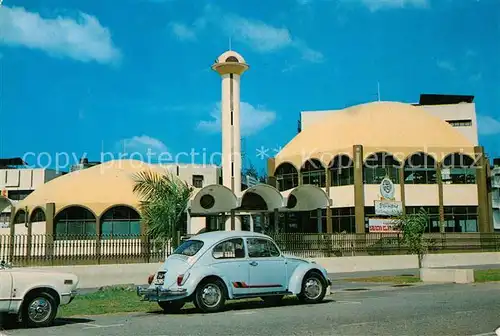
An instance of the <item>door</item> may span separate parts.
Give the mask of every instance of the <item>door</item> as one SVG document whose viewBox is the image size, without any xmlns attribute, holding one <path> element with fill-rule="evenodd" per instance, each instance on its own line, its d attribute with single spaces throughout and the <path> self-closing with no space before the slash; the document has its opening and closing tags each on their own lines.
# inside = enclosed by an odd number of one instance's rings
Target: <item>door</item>
<svg viewBox="0 0 500 336">
<path fill-rule="evenodd" d="M 12 279 L 11 272 L 8 270 L 0 270 L 0 313 L 6 312 L 9 311 L 10 307 L 12 291 Z"/>
<path fill-rule="evenodd" d="M 249 265 L 245 257 L 245 252 L 244 243 L 242 238 L 232 238 L 219 243 L 212 250 L 212 256 L 214 261 L 213 266 L 218 272 L 216 273 L 223 275 L 228 281 L 229 290 L 236 295 L 243 295 L 248 293 L 247 287 L 245 286 L 249 280 Z"/>
<path fill-rule="evenodd" d="M 287 290 L 287 280 L 285 258 L 280 253 L 273 241 L 263 238 L 247 238 L 246 240 L 248 253 L 249 273 L 249 281 L 248 285 L 249 289 L 249 293 L 253 294 L 283 291 Z"/>
</svg>

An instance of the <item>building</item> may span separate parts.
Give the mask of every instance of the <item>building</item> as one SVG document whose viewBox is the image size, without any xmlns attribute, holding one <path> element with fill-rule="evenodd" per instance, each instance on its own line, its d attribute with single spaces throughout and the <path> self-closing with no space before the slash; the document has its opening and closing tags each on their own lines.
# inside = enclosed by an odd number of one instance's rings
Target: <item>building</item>
<svg viewBox="0 0 500 336">
<path fill-rule="evenodd" d="M 276 187 L 285 195 L 299 185 L 312 184 L 324 189 L 333 205 L 321 211 L 321 227 L 323 232 L 338 232 L 359 233 L 390 229 L 390 212 L 414 212 L 423 206 L 431 215 L 427 232 L 491 232 L 493 228 L 489 207 L 487 160 L 483 148 L 477 144 L 477 133 L 475 111 L 470 98 L 465 99 L 423 95 L 420 104 L 409 104 L 393 102 L 375 102 L 353 106 L 345 109 L 302 113 L 301 131 L 269 163 L 268 173 L 276 182 Z M 289 213 L 282 215 L 287 231 L 314 231 L 317 224 L 314 214 Z M 455 118 L 464 120 L 464 126 L 453 122 Z M 440 99 L 446 104 L 442 106 L 436 102 Z M 458 100 L 458 104 L 452 104 L 453 99 Z M 453 117 L 455 109 L 459 117 Z"/>
<path fill-rule="evenodd" d="M 83 237 L 99 233 L 115 235 L 141 234 L 139 208 L 141 200 L 133 190 L 134 184 L 134 175 L 142 171 L 152 171 L 160 173 L 170 172 L 193 186 L 195 190 L 199 190 L 209 185 L 217 184 L 221 176 L 220 167 L 209 165 L 183 165 L 175 164 L 157 165 L 134 160 L 116 160 L 107 162 L 84 169 L 71 172 L 38 186 L 30 195 L 17 203 L 15 215 L 12 219 L 13 226 L 9 229 L 2 229 L 4 233 L 27 233 L 23 225 L 17 225 L 28 223 L 32 234 L 45 234 L 58 236 L 71 235 L 79 235 Z M 187 232 L 197 232 L 205 227 L 205 218 L 192 218 L 188 224 Z"/>
<path fill-rule="evenodd" d="M 492 208 L 492 212 L 494 227 L 495 232 L 500 232 L 500 158 L 495 158 L 493 161 L 493 165 L 491 171 L 491 194 Z"/>
<path fill-rule="evenodd" d="M 11 204 L 15 204 L 24 199 L 41 185 L 61 175 L 62 174 L 54 170 L 41 168 L 26 168 L 26 163 L 20 158 L 10 158 L 8 159 L 0 159 L 0 188 L 2 191 L 2 205 L 0 211 L 0 227 L 5 228 L 9 226 L 11 215 Z"/>
</svg>

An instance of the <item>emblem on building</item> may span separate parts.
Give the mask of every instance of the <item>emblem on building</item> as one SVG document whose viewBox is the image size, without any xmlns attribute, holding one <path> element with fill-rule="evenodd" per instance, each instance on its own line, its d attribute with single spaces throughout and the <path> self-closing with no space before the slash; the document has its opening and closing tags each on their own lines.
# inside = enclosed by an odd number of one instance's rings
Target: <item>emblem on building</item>
<svg viewBox="0 0 500 336">
<path fill-rule="evenodd" d="M 383 199 L 388 200 L 393 200 L 395 192 L 394 185 L 392 181 L 389 177 L 385 177 L 381 182 L 380 187 L 380 193 Z"/>
</svg>

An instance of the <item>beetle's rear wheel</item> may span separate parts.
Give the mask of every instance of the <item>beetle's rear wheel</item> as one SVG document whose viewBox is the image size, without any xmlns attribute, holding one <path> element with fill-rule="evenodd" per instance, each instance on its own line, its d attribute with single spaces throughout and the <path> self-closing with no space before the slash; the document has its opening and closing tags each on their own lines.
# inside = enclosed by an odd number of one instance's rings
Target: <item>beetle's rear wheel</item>
<svg viewBox="0 0 500 336">
<path fill-rule="evenodd" d="M 196 307 L 204 312 L 208 313 L 221 311 L 225 304 L 225 287 L 224 283 L 220 280 L 215 278 L 204 280 L 197 288 L 194 297 L 194 302 Z"/>
<path fill-rule="evenodd" d="M 34 293 L 25 298 L 22 308 L 21 316 L 22 316 L 22 323 L 29 327 L 47 327 L 52 325 L 57 313 L 57 304 L 54 298 L 49 294 L 45 292 L 37 292 L 39 293 Z"/>
<path fill-rule="evenodd" d="M 326 294 L 327 285 L 322 275 L 314 271 L 307 274 L 304 278 L 302 282 L 302 286 L 301 293 L 297 296 L 300 301 L 304 303 L 318 303 L 322 301 Z"/>
</svg>

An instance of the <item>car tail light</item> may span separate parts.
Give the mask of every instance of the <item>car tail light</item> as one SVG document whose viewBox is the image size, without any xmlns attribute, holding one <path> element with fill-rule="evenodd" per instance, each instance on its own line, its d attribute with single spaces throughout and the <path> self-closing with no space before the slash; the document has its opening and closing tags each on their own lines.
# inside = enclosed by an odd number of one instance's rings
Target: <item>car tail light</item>
<svg viewBox="0 0 500 336">
<path fill-rule="evenodd" d="M 189 276 L 189 273 L 184 274 L 178 275 L 177 280 L 177 284 L 178 286 L 182 286 L 185 283 Z"/>
<path fill-rule="evenodd" d="M 151 285 L 153 281 L 154 277 L 154 274 L 150 274 L 152 275 L 149 275 L 148 280 L 148 284 Z"/>
</svg>

